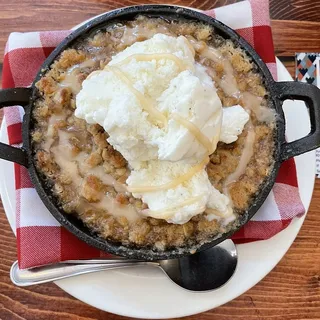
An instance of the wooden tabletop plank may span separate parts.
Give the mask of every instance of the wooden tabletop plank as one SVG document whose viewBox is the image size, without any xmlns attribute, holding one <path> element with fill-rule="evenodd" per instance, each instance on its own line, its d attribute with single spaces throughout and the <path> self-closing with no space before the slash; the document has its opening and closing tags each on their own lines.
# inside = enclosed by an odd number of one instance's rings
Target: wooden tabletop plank
<svg viewBox="0 0 320 320">
<path fill-rule="evenodd" d="M 275 52 L 277 56 L 294 57 L 296 52 L 320 52 L 320 18 L 318 22 L 300 21 L 296 21 L 272 20 L 271 26 L 272 26 L 273 39 L 274 39 Z"/>
<path fill-rule="evenodd" d="M 198 315 L 184 318 L 195 320 L 300 320 L 305 319 L 320 320 L 320 180 L 317 178 L 310 208 L 299 235 L 287 253 L 275 269 L 253 288 L 236 299 L 218 308 Z M 10 265 L 16 258 L 16 241 L 5 216 L 3 208 L 0 201 L 0 320 L 7 320 L 106 320 L 121 320 L 129 319 L 98 310 L 75 299 L 53 284 L 48 284 L 22 288 L 15 287 L 10 281 L 9 276 Z M 70 27 L 94 15 L 118 7 L 146 2 L 142 0 L 90 0 L 59 0 L 55 1 L 43 0 L 14 0 L 10 1 L 0 0 L 1 9 L 0 24 L 0 53 L 2 57 L 4 43 L 10 32 L 17 31 L 50 30 Z M 320 18 L 319 1 L 305 0 L 270 0 L 273 32 L 276 52 L 293 76 L 294 72 L 294 52 L 320 51 Z M 226 0 L 216 1 L 202 0 L 177 0 L 173 3 L 207 9 L 213 6 L 236 2 Z M 151 3 L 162 3 L 166 1 L 158 0 Z M 3 117 L 0 111 L 0 124 Z"/>
<path fill-rule="evenodd" d="M 287 1 L 289 0 L 284 1 L 278 0 L 270 0 L 270 10 L 272 19 L 290 20 L 313 21 L 320 22 L 320 1 L 314 0 L 295 0 Z"/>
</svg>

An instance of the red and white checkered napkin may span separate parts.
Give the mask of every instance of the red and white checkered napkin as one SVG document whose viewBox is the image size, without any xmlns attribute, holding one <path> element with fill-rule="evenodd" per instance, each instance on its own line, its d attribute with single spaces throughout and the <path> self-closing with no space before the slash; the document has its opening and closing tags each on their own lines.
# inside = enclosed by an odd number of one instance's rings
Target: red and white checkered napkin
<svg viewBox="0 0 320 320">
<path fill-rule="evenodd" d="M 32 185 L 27 170 L 15 163 L 16 210 L 18 256 L 20 268 L 27 268 L 39 265 L 70 259 L 79 259 L 99 257 L 102 253 L 80 241 L 58 224 L 41 201 Z M 254 218 L 243 227 L 234 237 L 237 241 L 245 242 L 270 238 L 287 226 L 293 218 L 303 215 L 305 211 L 300 199 L 296 175 L 295 162 L 291 159 L 282 165 L 274 187 L 264 204 Z M 3 67 L 3 88 L 26 86 L 30 85 L 44 60 L 54 48 L 71 31 L 56 31 L 52 32 L 11 33 L 7 44 Z M 208 14 L 225 23 L 234 29 L 252 45 L 267 64 L 274 76 L 276 76 L 276 66 L 269 17 L 268 0 L 249 0 L 208 11 Z M 21 142 L 21 117 L 22 113 L 20 107 L 13 107 L 5 109 L 5 118 L 10 144 L 17 145 Z"/>
</svg>

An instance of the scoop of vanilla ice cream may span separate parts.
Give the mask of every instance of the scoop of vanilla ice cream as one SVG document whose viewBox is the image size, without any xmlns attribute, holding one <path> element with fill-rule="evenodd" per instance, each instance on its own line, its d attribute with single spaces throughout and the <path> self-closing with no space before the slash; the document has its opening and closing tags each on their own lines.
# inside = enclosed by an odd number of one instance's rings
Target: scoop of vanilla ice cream
<svg viewBox="0 0 320 320">
<path fill-rule="evenodd" d="M 149 122 L 147 113 L 142 110 L 136 97 L 126 86 L 123 82 L 112 73 L 105 70 L 92 73 L 83 83 L 83 87 L 76 99 L 76 106 L 75 115 L 86 120 L 87 122 L 92 124 L 97 123 L 102 126 L 109 135 L 108 142 L 117 150 L 129 161 L 144 161 L 157 158 L 157 147 L 154 140 L 161 136 L 162 132 L 158 127 Z"/>
<path fill-rule="evenodd" d="M 173 37 L 162 34 L 156 34 L 151 38 L 141 42 L 137 42 L 114 56 L 108 65 L 111 66 L 118 66 L 126 72 L 126 74 L 134 84 L 134 87 L 143 93 L 154 99 L 158 98 L 161 94 L 168 86 L 171 80 L 181 72 L 188 69 L 194 70 L 194 52 L 187 39 L 183 36 Z M 160 54 L 171 54 L 179 59 L 179 65 L 173 60 L 165 58 L 160 59 Z M 145 58 L 154 56 L 154 59 L 143 60 L 139 59 L 138 55 L 145 55 Z"/>
<path fill-rule="evenodd" d="M 210 203 L 210 208 L 217 210 L 223 215 L 230 216 L 229 203 L 229 198 L 222 194 L 211 185 L 206 172 L 204 168 L 190 178 L 176 187 L 171 189 L 148 192 L 133 192 L 133 196 L 142 199 L 144 203 L 148 203 L 149 209 L 145 210 L 143 214 L 160 219 L 164 219 L 171 223 L 180 224 L 186 223 L 194 216 L 203 212 Z M 160 186 L 173 180 L 187 173 L 196 163 L 195 161 L 185 160 L 175 162 L 165 161 L 148 161 L 144 167 L 132 171 L 127 181 L 128 186 L 141 187 Z"/>
<path fill-rule="evenodd" d="M 170 119 L 170 115 L 177 114 L 193 123 L 197 128 L 201 128 L 201 132 L 210 140 L 213 150 L 216 148 L 220 132 L 222 113 L 221 102 L 213 87 L 212 81 L 206 73 L 204 68 L 197 64 L 196 67 L 196 75 L 192 75 L 190 71 L 184 71 L 171 81 L 169 86 L 157 100 L 159 110 L 164 113 L 169 115 L 167 130 L 166 134 L 162 135 L 157 141 L 158 148 L 158 159 L 163 160 L 177 161 L 181 159 L 189 158 L 194 156 L 200 159 L 208 151 L 195 137 L 189 130 L 174 119 Z"/>
<path fill-rule="evenodd" d="M 82 83 L 82 89 L 76 97 L 76 116 L 84 119 L 89 123 L 99 123 L 109 134 L 108 142 L 125 157 L 131 165 L 135 162 L 159 159 L 160 160 L 176 161 L 193 156 L 201 159 L 207 150 L 186 127 L 171 118 L 172 114 L 177 114 L 184 119 L 193 123 L 212 143 L 212 149 L 214 150 L 219 137 L 222 113 L 221 101 L 218 97 L 213 83 L 203 67 L 194 61 L 194 52 L 187 39 L 181 36 L 177 38 L 161 34 L 156 34 L 151 39 L 136 43 L 114 56 L 106 69 L 94 72 Z M 150 115 L 143 109 L 143 103 L 130 87 L 112 71 L 112 67 L 116 67 L 127 79 L 135 90 L 139 91 L 153 107 L 163 113 L 168 119 L 168 124 L 160 127 L 150 119 Z"/>
<path fill-rule="evenodd" d="M 222 125 L 221 127 L 220 140 L 221 141 L 228 144 L 233 142 L 237 140 L 239 135 L 241 134 L 243 130 L 245 125 L 249 120 L 250 116 L 240 105 L 235 105 L 235 106 L 223 108 Z"/>
<path fill-rule="evenodd" d="M 151 39 L 136 43 L 114 56 L 106 68 L 92 73 L 82 84 L 82 89 L 76 97 L 76 116 L 92 124 L 99 123 L 109 135 L 108 142 L 125 157 L 132 170 L 127 182 L 129 188 L 160 186 L 180 177 L 190 171 L 192 167 L 203 160 L 209 149 L 213 153 L 219 140 L 229 143 L 236 140 L 248 119 L 248 114 L 239 106 L 223 108 L 212 80 L 208 75 L 204 67 L 195 62 L 193 49 L 186 38 L 156 34 Z M 153 191 L 133 192 L 134 197 L 141 198 L 149 207 L 144 214 L 179 224 L 183 224 L 207 208 L 212 209 L 211 218 L 218 212 L 220 216 L 230 220 L 234 218 L 229 198 L 221 193 L 212 186 L 204 167 L 188 179 L 173 188 Z M 152 118 L 148 108 L 161 113 L 167 121 L 161 125 Z"/>
</svg>

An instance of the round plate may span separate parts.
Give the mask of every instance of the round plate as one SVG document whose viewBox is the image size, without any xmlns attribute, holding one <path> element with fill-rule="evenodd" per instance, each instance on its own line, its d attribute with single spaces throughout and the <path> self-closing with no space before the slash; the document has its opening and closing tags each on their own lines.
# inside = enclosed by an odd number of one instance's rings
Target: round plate
<svg viewBox="0 0 320 320">
<path fill-rule="evenodd" d="M 139 267 L 120 270 L 114 270 L 80 276 L 55 282 L 59 287 L 76 298 L 99 309 L 125 316 L 141 318 L 169 318 L 187 316 L 206 311 L 228 302 L 242 294 L 255 285 L 271 271 L 284 255 L 294 240 L 301 227 L 305 216 L 293 221 L 290 226 L 272 238 L 268 240 L 238 245 L 239 263 L 234 276 L 225 286 L 213 292 L 199 293 L 190 292 L 179 287 L 170 281 L 160 269 L 149 267 Z M 310 123 L 307 109 L 303 103 L 298 101 L 285 101 L 284 106 L 287 122 L 286 134 L 290 142 L 309 133 L 310 129 Z M 307 211 L 311 200 L 313 190 L 315 173 L 315 152 L 310 152 L 295 158 L 296 162 L 299 187 L 302 201 Z M 0 192 L 4 208 L 10 224 L 15 233 L 15 197 L 13 164 L 9 162 L 0 160 Z M 288 72 L 278 59 L 277 64 L 279 81 L 292 80 Z M 4 125 L 1 126 L 0 141 L 7 142 L 7 133 Z"/>
</svg>

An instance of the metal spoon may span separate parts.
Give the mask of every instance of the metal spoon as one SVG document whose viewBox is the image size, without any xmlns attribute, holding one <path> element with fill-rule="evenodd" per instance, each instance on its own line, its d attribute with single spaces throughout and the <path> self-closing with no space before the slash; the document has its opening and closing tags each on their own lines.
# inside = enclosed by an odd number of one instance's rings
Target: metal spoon
<svg viewBox="0 0 320 320">
<path fill-rule="evenodd" d="M 66 261 L 56 264 L 33 268 L 28 270 L 20 270 L 18 266 L 17 261 L 12 265 L 10 273 L 11 281 L 18 286 L 26 286 L 40 284 L 88 273 L 133 266 L 151 266 L 160 267 L 169 278 L 179 286 L 192 291 L 205 291 L 217 289 L 223 285 L 231 278 L 235 271 L 237 264 L 237 252 L 235 244 L 230 239 L 225 241 L 207 250 L 188 256 L 176 259 L 153 261 L 127 260 L 126 259 L 108 260 L 72 260 Z"/>
</svg>

